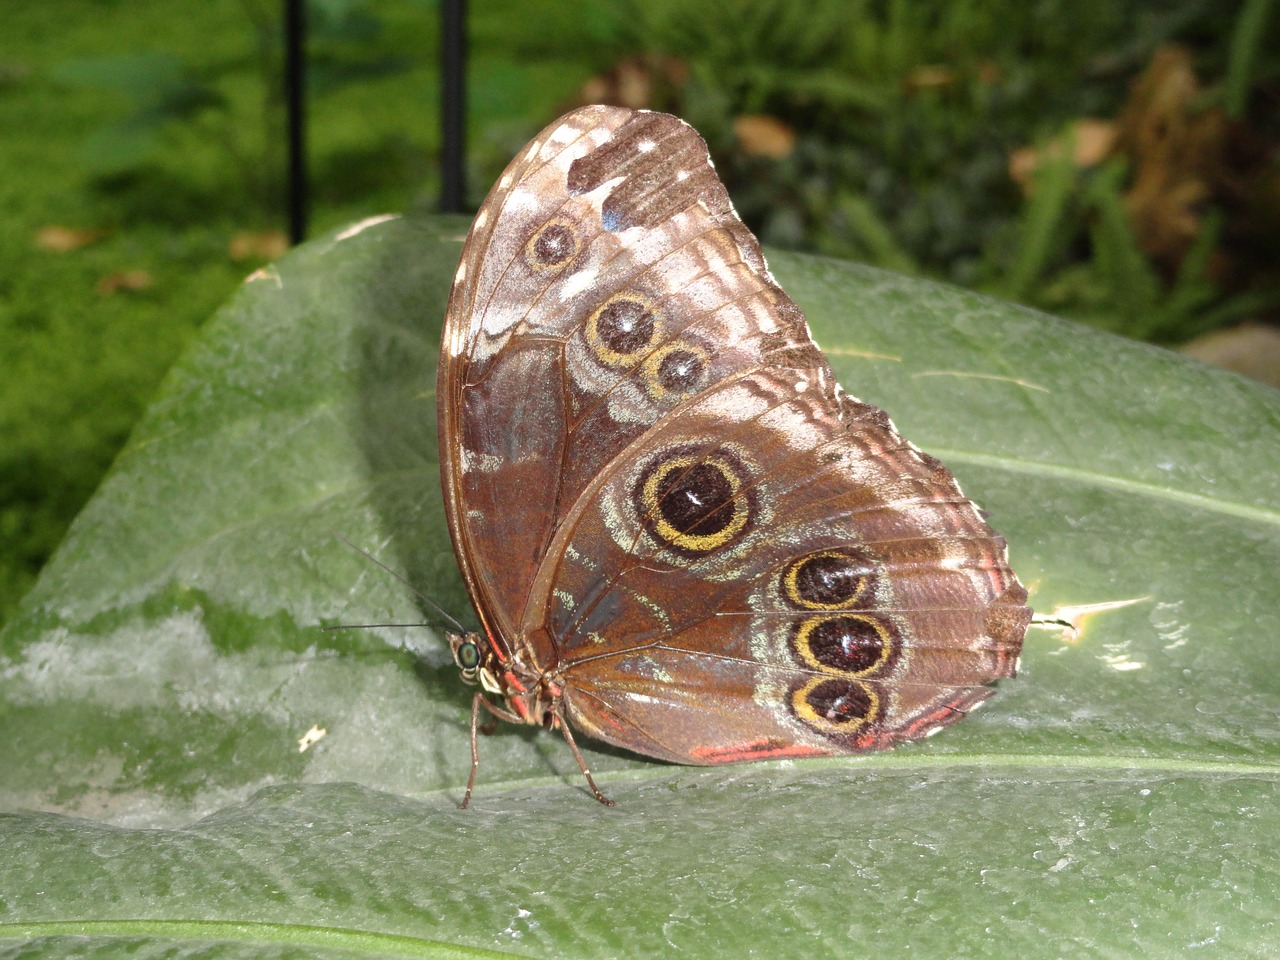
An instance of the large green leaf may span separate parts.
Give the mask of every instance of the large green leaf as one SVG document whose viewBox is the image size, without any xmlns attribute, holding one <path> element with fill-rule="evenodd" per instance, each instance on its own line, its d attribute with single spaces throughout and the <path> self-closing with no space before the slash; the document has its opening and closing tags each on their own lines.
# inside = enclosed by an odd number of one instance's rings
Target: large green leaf
<svg viewBox="0 0 1280 960">
<path fill-rule="evenodd" d="M 434 449 L 434 357 L 446 293 L 465 223 L 436 219 L 376 222 L 313 242 L 247 283 L 179 366 L 0 642 L 0 805 L 19 812 L 0 820 L 0 955 L 244 956 L 475 955 L 482 949 L 569 956 L 870 954 L 912 948 L 922 955 L 1151 955 L 1201 947 L 1228 956 L 1280 950 L 1275 904 L 1280 854 L 1280 394 L 1173 356 L 984 298 L 840 263 L 777 254 L 773 263 L 852 393 L 888 408 L 905 435 L 947 461 L 1011 543 L 1011 556 L 1038 610 L 1136 600 L 1089 616 L 1074 643 L 1043 628 L 1028 636 L 1022 671 L 982 712 L 928 742 L 869 757 L 698 769 L 669 766 L 583 744 L 616 809 L 593 802 L 560 738 L 510 726 L 482 739 L 481 783 L 470 811 L 455 809 L 469 768 L 469 700 L 436 627 L 323 632 L 321 624 L 436 621 L 405 587 L 334 536 L 369 550 L 464 621 L 472 620 L 445 534 Z M 314 724 L 328 733 L 303 752 L 297 743 Z"/>
</svg>

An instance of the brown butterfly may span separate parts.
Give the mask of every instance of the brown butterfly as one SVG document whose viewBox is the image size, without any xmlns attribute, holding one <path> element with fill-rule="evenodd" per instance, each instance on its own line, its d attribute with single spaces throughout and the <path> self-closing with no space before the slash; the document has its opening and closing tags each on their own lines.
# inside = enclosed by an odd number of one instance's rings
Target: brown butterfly
<svg viewBox="0 0 1280 960">
<path fill-rule="evenodd" d="M 698 133 L 674 116 L 593 105 L 574 111 L 544 129 L 506 169 L 475 218 L 453 283 L 438 367 L 439 447 L 446 508 L 455 551 L 484 632 L 449 637 L 463 679 L 480 685 L 471 710 L 472 770 L 462 805 L 469 803 L 478 765 L 476 733 L 479 714 L 562 730 L 597 800 L 606 803 L 574 741 L 573 729 L 647 756 L 690 765 L 863 752 L 934 733 L 992 694 L 991 681 L 1013 675 L 1031 613 L 1000 538 L 942 464 L 900 437 L 883 411 L 846 395 L 810 335 L 804 316 L 770 276 L 756 239 L 738 218 Z"/>
</svg>

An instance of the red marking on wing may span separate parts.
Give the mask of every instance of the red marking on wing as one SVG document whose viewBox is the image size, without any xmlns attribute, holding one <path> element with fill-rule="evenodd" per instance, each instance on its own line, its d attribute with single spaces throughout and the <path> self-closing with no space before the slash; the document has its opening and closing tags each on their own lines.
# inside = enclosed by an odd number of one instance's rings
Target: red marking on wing
<svg viewBox="0 0 1280 960">
<path fill-rule="evenodd" d="M 482 621 L 482 626 L 489 641 L 490 649 L 493 651 L 500 663 L 505 665 L 509 658 L 503 644 L 499 643 L 487 624 Z"/>
<path fill-rule="evenodd" d="M 899 743 L 922 738 L 934 730 L 954 724 L 964 717 L 967 712 L 993 694 L 993 689 L 982 687 L 962 692 L 927 713 L 920 715 L 901 727 L 884 732 L 870 733 L 859 739 L 858 745 L 859 749 L 888 749 Z"/>
<path fill-rule="evenodd" d="M 768 759 L 812 757 L 828 755 L 828 751 L 800 744 L 791 744 L 767 738 L 732 745 L 694 749 L 691 753 L 699 762 L 711 765 L 745 762 Z"/>
</svg>

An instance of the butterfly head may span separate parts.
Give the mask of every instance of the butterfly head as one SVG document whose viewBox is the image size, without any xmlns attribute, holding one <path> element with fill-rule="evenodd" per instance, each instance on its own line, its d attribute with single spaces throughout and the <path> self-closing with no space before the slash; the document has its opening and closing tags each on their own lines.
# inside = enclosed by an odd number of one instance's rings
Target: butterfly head
<svg viewBox="0 0 1280 960">
<path fill-rule="evenodd" d="M 494 669 L 497 659 L 487 638 L 478 633 L 470 632 L 462 635 L 452 634 L 448 636 L 452 654 L 464 681 L 470 684 L 479 683 L 488 693 L 503 694 Z"/>
</svg>

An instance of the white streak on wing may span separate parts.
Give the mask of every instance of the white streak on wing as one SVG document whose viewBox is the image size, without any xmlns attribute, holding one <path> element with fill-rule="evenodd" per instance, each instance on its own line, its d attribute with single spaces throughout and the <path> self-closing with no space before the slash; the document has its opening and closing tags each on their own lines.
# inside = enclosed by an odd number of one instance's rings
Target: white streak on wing
<svg viewBox="0 0 1280 960">
<path fill-rule="evenodd" d="M 566 123 L 560 126 L 549 135 L 548 143 L 559 143 L 572 140 L 579 134 L 578 128 L 570 124 Z"/>
<path fill-rule="evenodd" d="M 618 185 L 628 179 L 624 176 L 619 176 L 605 182 L 593 190 L 582 195 L 580 199 L 586 200 L 596 212 L 600 212 L 605 201 Z"/>
<path fill-rule="evenodd" d="M 466 276 L 467 270 L 467 265 L 465 261 L 460 262 L 454 277 L 454 283 L 458 284 L 462 283 Z"/>
<path fill-rule="evenodd" d="M 768 305 L 754 300 L 748 308 L 755 323 L 759 330 L 765 333 L 774 332 L 779 328 Z"/>
<path fill-rule="evenodd" d="M 814 420 L 806 416 L 791 404 L 787 403 L 776 407 L 759 417 L 757 422 L 760 426 L 775 431 L 780 442 L 793 450 L 810 450 L 823 444 L 829 439 L 829 434 Z"/>
<path fill-rule="evenodd" d="M 652 151 L 656 145 L 653 141 L 646 140 L 637 143 L 637 151 L 643 154 L 646 154 Z"/>
<path fill-rule="evenodd" d="M 525 315 L 524 310 L 518 306 L 493 304 L 485 314 L 481 326 L 484 332 L 492 337 L 497 337 L 507 332 L 519 322 Z"/>
<path fill-rule="evenodd" d="M 559 294 L 559 300 L 565 301 L 579 294 L 593 285 L 597 276 L 597 270 L 593 268 L 579 270 L 564 281 Z"/>
<path fill-rule="evenodd" d="M 627 694 L 630 699 L 643 703 L 661 705 L 666 705 L 667 701 L 644 694 L 639 693 L 629 690 Z"/>
<path fill-rule="evenodd" d="M 767 403 L 765 399 L 739 386 L 720 391 L 709 398 L 707 402 L 699 407 L 700 413 L 703 409 L 713 417 L 718 416 L 728 422 L 742 422 L 755 419 L 766 411 Z"/>
<path fill-rule="evenodd" d="M 510 173 L 504 173 L 499 182 L 499 188 L 502 190 L 506 190 L 510 185 L 512 181 L 512 177 Z"/>
<path fill-rule="evenodd" d="M 470 450 L 463 446 L 460 451 L 462 467 L 465 472 L 496 473 L 502 468 L 504 461 L 501 457 L 490 454 L 479 453 Z"/>
<path fill-rule="evenodd" d="M 472 230 L 482 228 L 488 220 L 489 213 L 487 208 L 482 208 L 477 214 L 474 221 Z"/>
<path fill-rule="evenodd" d="M 461 330 L 457 330 L 454 335 L 450 338 L 448 345 L 449 353 L 451 358 L 457 358 L 466 352 L 467 337 L 463 336 Z"/>
<path fill-rule="evenodd" d="M 519 210 L 523 208 L 531 208 L 537 206 L 537 196 L 533 191 L 523 188 L 518 188 L 510 192 L 505 206 L 507 211 Z"/>
</svg>

